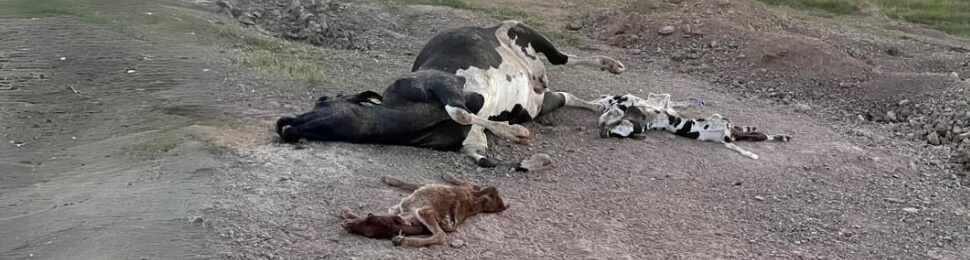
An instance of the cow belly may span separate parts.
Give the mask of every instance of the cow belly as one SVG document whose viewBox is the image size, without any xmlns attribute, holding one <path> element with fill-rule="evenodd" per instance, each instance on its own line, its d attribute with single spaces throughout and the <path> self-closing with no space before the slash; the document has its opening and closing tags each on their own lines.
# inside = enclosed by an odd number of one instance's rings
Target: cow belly
<svg viewBox="0 0 970 260">
<path fill-rule="evenodd" d="M 484 97 L 484 103 L 477 115 L 496 121 L 505 121 L 513 123 L 527 122 L 537 115 L 541 108 L 543 93 L 535 93 L 530 83 L 530 76 L 524 72 L 505 73 L 501 70 L 492 68 L 485 70 L 472 67 L 467 70 L 459 70 L 456 74 L 467 78 L 463 91 L 478 93 Z"/>
</svg>

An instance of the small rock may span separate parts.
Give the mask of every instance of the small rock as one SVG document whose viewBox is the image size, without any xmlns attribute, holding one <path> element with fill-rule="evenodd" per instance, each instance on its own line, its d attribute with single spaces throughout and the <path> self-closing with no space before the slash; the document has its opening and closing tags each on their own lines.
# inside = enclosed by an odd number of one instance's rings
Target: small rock
<svg viewBox="0 0 970 260">
<path fill-rule="evenodd" d="M 902 208 L 903 211 L 911 213 L 915 213 L 919 212 L 919 209 L 910 207 L 909 207 Z"/>
<path fill-rule="evenodd" d="M 685 52 L 681 51 L 676 51 L 671 55 L 671 59 L 674 61 L 682 61 L 686 59 L 687 58 L 687 54 Z"/>
<path fill-rule="evenodd" d="M 572 30 L 573 31 L 582 29 L 582 24 L 577 22 L 571 22 L 566 25 L 566 29 L 568 30 Z"/>
<path fill-rule="evenodd" d="M 885 115 L 885 120 L 889 122 L 897 122 L 898 120 L 898 118 L 895 112 L 893 111 L 888 111 Z"/>
<path fill-rule="evenodd" d="M 723 7 L 723 6 L 727 6 L 731 4 L 730 0 L 719 0 L 717 1 L 718 5 L 719 5 Z"/>
<path fill-rule="evenodd" d="M 797 104 L 795 107 L 795 111 L 798 112 L 806 112 L 812 109 L 811 108 L 809 105 L 805 104 Z"/>
<path fill-rule="evenodd" d="M 899 107 L 900 106 L 903 106 L 910 103 L 911 101 L 907 99 L 904 99 L 898 102 Z"/>
<path fill-rule="evenodd" d="M 466 245 L 464 241 L 459 239 L 456 239 L 451 241 L 450 246 L 454 248 L 460 248 Z"/>
<path fill-rule="evenodd" d="M 759 201 L 763 201 L 766 199 L 762 196 L 754 196 L 754 200 L 755 199 Z"/>
<path fill-rule="evenodd" d="M 891 203 L 905 203 L 905 201 L 901 199 L 893 198 L 885 198 L 884 200 Z"/>
<path fill-rule="evenodd" d="M 192 218 L 191 222 L 199 224 L 197 223 L 203 223 L 204 221 L 205 220 L 201 217 L 196 217 Z"/>
<path fill-rule="evenodd" d="M 929 144 L 934 145 L 940 145 L 941 143 L 940 136 L 935 132 L 931 132 L 930 134 L 926 136 L 926 140 Z"/>
<path fill-rule="evenodd" d="M 664 26 L 658 30 L 658 33 L 661 35 L 669 35 L 673 33 L 676 30 L 675 27 L 671 26 Z"/>
</svg>

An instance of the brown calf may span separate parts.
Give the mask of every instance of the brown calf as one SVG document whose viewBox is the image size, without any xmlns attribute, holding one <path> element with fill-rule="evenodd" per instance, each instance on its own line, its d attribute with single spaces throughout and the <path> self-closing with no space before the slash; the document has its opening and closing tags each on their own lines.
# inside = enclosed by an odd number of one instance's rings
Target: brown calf
<svg viewBox="0 0 970 260">
<path fill-rule="evenodd" d="M 397 246 L 420 247 L 444 243 L 446 239 L 446 232 L 454 232 L 456 226 L 462 223 L 467 219 L 481 212 L 490 213 L 495 213 L 503 211 L 509 207 L 503 201 L 497 189 L 493 187 L 487 187 L 483 189 L 479 186 L 463 182 L 448 174 L 442 174 L 442 178 L 452 185 L 432 184 L 421 185 L 410 183 L 391 177 L 383 177 L 384 182 L 391 186 L 412 190 L 412 194 L 390 209 L 388 215 L 382 216 L 369 215 L 370 220 L 357 218 L 351 213 L 344 213 L 345 227 L 348 231 L 370 237 L 386 237 L 388 233 L 398 232 L 398 236 L 393 236 L 392 243 Z M 432 237 L 422 238 L 413 238 L 404 236 L 424 233 L 429 231 Z M 414 227 L 422 227 L 421 232 Z"/>
</svg>

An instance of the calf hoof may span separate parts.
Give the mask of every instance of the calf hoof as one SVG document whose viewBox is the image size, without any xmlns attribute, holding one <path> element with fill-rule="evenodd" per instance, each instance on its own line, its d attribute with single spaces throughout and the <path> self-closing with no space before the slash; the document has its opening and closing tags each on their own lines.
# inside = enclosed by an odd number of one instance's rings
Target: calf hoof
<svg viewBox="0 0 970 260">
<path fill-rule="evenodd" d="M 645 140 L 647 138 L 646 135 L 640 134 L 634 134 L 629 137 L 636 140 Z"/>
<path fill-rule="evenodd" d="M 399 235 L 392 238 L 391 241 L 394 246 L 401 246 L 403 241 L 405 237 L 400 235 Z"/>
</svg>

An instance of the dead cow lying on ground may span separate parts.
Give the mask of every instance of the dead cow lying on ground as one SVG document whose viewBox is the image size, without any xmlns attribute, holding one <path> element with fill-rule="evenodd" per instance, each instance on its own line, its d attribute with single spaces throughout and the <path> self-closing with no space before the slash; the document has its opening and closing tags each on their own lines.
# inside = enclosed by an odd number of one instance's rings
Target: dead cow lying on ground
<svg viewBox="0 0 970 260">
<path fill-rule="evenodd" d="M 365 218 L 359 218 L 354 214 L 348 211 L 343 212 L 344 222 L 343 227 L 350 232 L 374 238 L 386 238 L 396 233 L 391 242 L 396 246 L 420 247 L 438 244 L 443 244 L 446 240 L 446 232 L 454 232 L 457 226 L 469 218 L 479 213 L 496 213 L 504 211 L 508 208 L 499 194 L 497 188 L 491 187 L 482 188 L 459 180 L 448 174 L 442 174 L 442 178 L 453 185 L 433 184 L 422 185 L 410 183 L 391 177 L 385 177 L 383 181 L 391 186 L 414 191 L 411 195 L 401 200 L 399 204 L 389 209 L 388 215 L 380 216 L 370 214 Z M 415 238 L 404 236 L 421 234 L 428 231 L 433 235 L 426 238 Z"/>
<path fill-rule="evenodd" d="M 332 98 L 321 97 L 312 110 L 295 117 L 282 117 L 277 122 L 277 132 L 285 142 L 296 142 L 302 139 L 310 140 L 414 146 L 443 150 L 457 150 L 473 159 L 480 167 L 494 167 L 499 165 L 485 157 L 487 145 L 485 130 L 516 143 L 525 144 L 530 138 L 530 130 L 518 125 L 566 106 L 584 108 L 598 112 L 604 108 L 599 104 L 580 100 L 568 93 L 550 91 L 545 67 L 538 54 L 542 54 L 554 65 L 588 66 L 618 74 L 626 70 L 623 64 L 611 58 L 602 56 L 580 57 L 565 54 L 557 50 L 547 38 L 524 24 L 514 21 L 506 21 L 492 27 L 462 27 L 441 32 L 426 44 L 415 60 L 411 73 L 398 79 L 385 89 L 383 95 L 368 90 L 355 95 Z M 537 170 L 520 163 L 515 169 L 522 171 Z"/>
<path fill-rule="evenodd" d="M 607 106 L 599 120 L 599 124 L 601 128 L 600 136 L 604 138 L 614 137 L 642 139 L 644 133 L 650 130 L 664 130 L 679 136 L 704 141 L 720 142 L 727 148 L 753 159 L 758 159 L 759 155 L 736 146 L 735 141 L 768 141 L 789 142 L 792 138 L 786 134 L 770 135 L 760 132 L 756 132 L 756 127 L 746 126 L 735 126 L 726 118 L 718 114 L 714 114 L 707 118 L 692 118 L 679 115 L 674 109 L 676 102 L 669 102 L 669 94 L 656 95 L 650 92 L 649 102 L 633 95 L 613 96 L 603 96 L 597 101 Z"/>
</svg>

